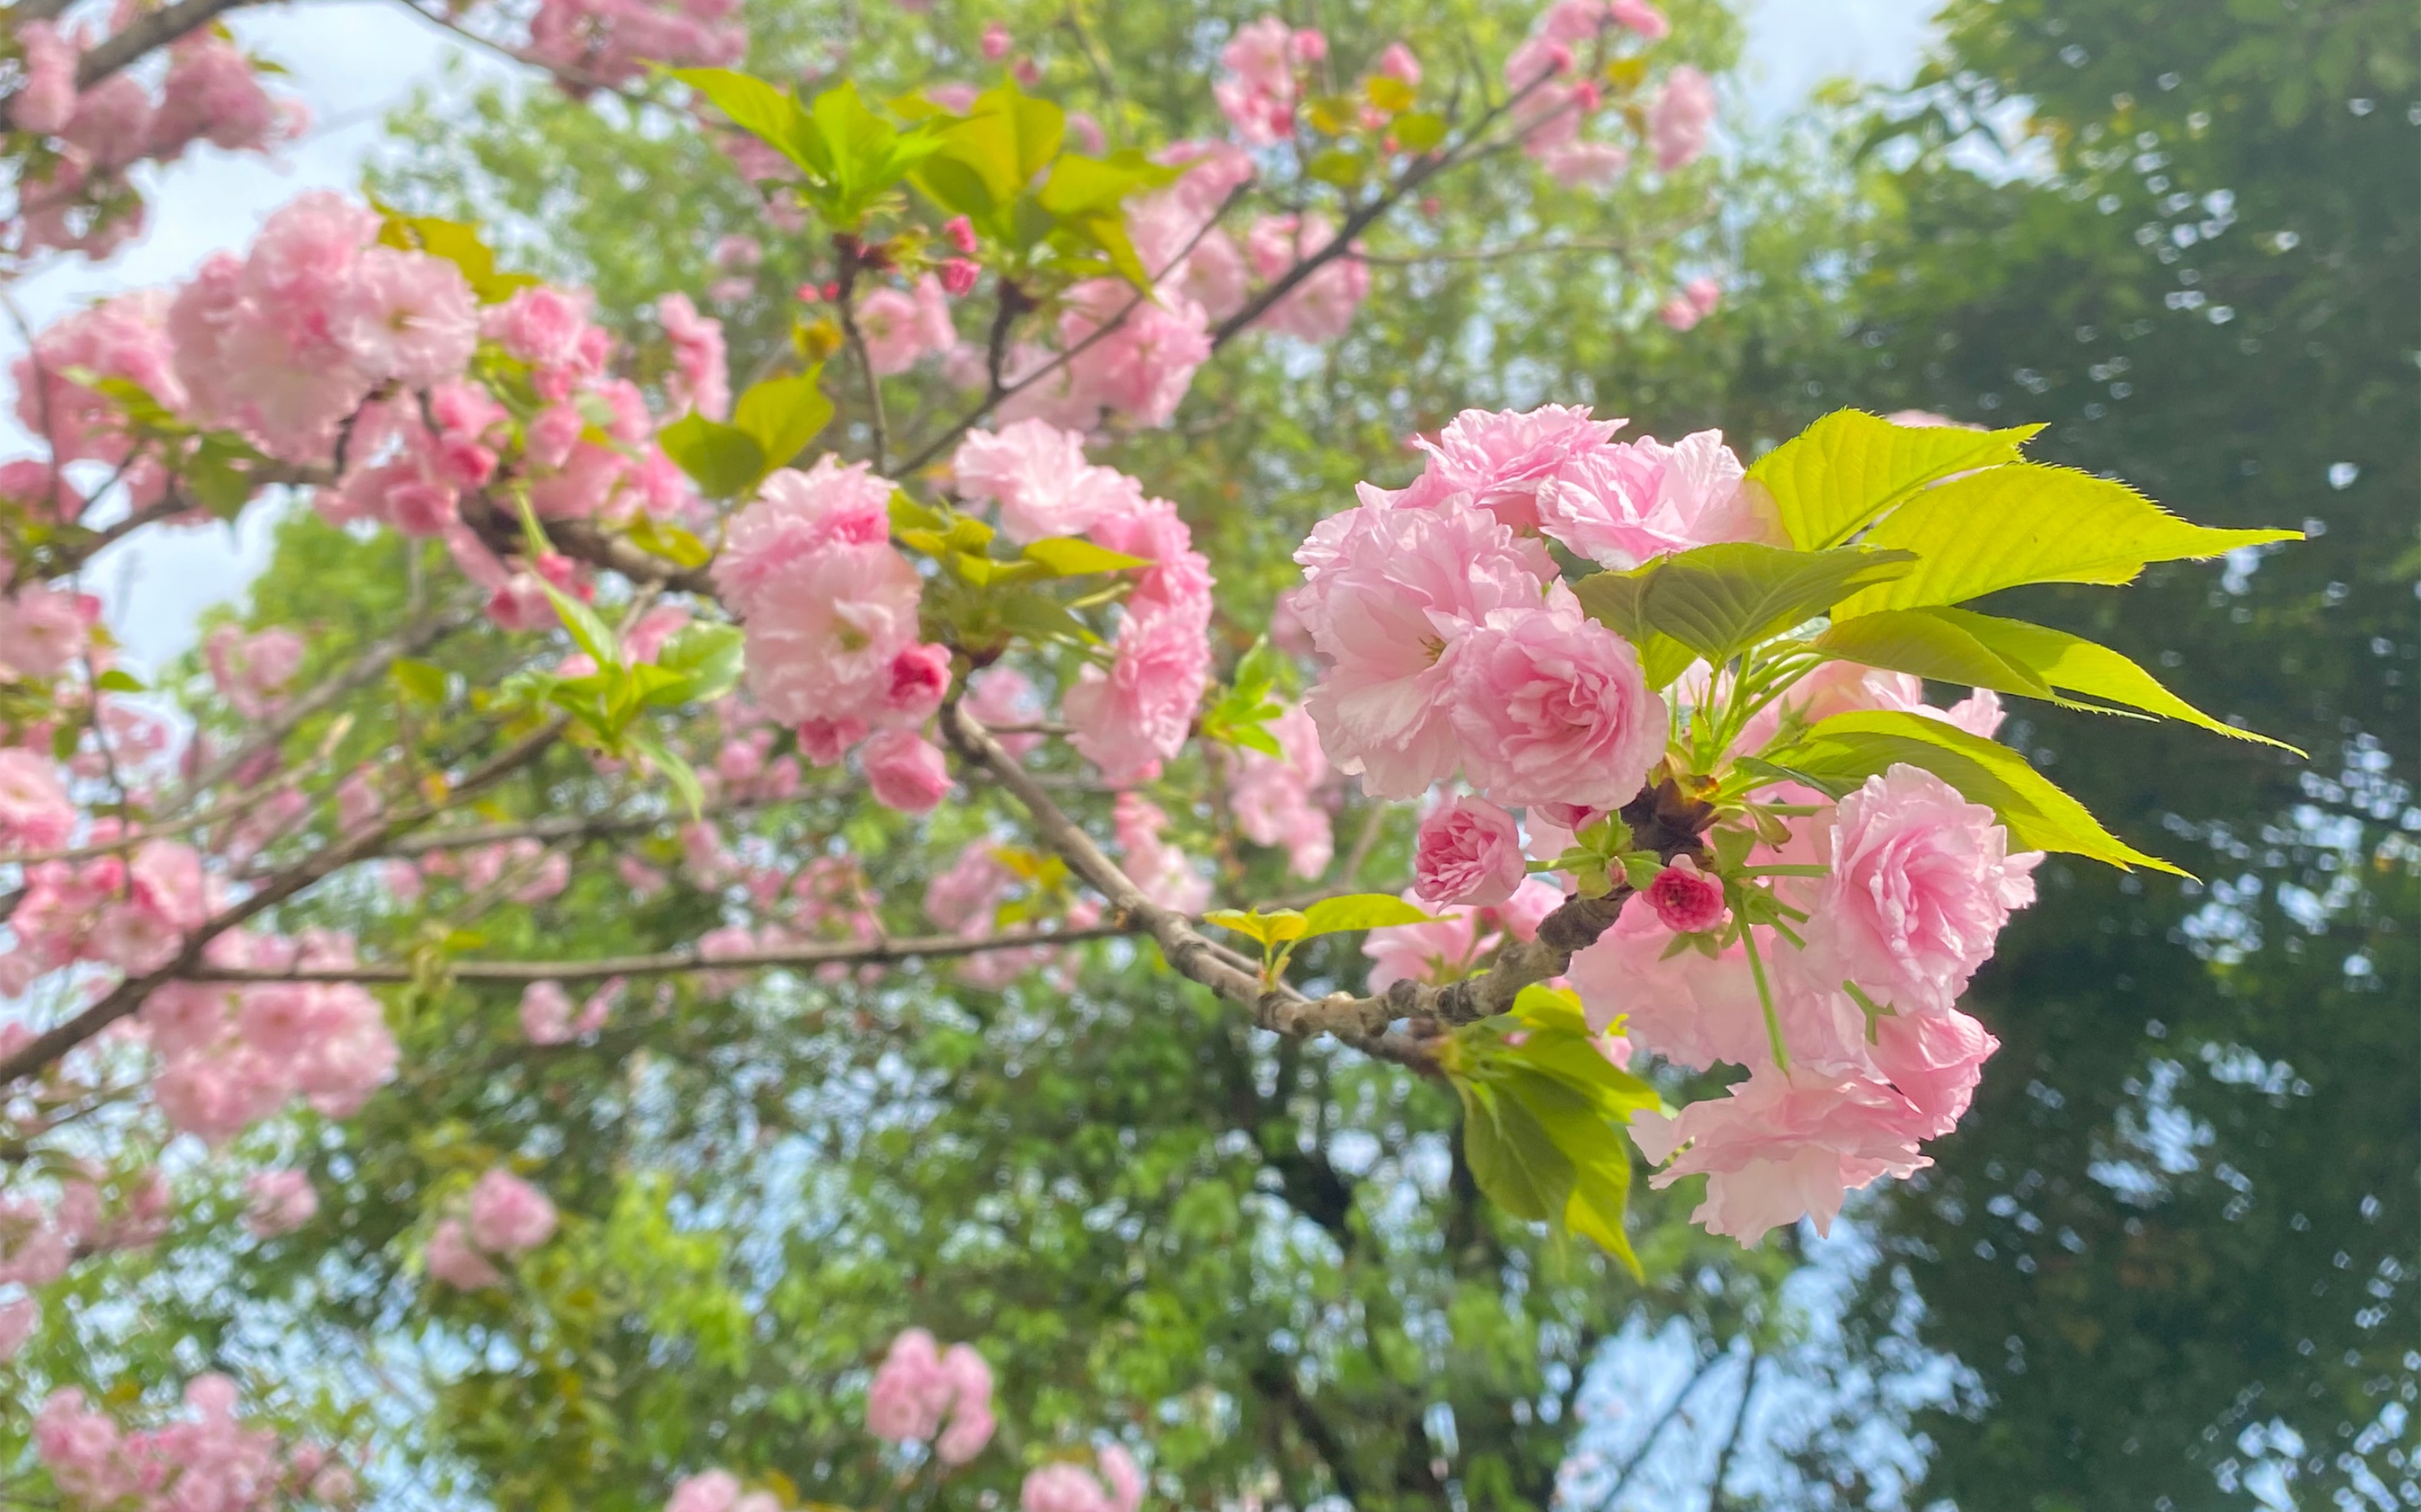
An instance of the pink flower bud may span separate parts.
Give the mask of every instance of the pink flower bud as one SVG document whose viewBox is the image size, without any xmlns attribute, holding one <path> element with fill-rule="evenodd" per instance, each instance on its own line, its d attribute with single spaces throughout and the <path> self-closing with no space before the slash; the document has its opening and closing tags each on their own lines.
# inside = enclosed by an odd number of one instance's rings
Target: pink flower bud
<svg viewBox="0 0 2421 1512">
<path fill-rule="evenodd" d="M 976 251 L 978 243 L 977 237 L 969 218 L 962 214 L 948 219 L 941 228 L 944 238 L 961 253 L 970 255 Z"/>
<path fill-rule="evenodd" d="M 944 262 L 939 271 L 940 281 L 945 292 L 955 298 L 962 298 L 974 289 L 981 269 L 974 261 L 964 258 L 951 258 Z"/>
<path fill-rule="evenodd" d="M 981 36 L 979 46 L 982 56 L 989 61 L 997 61 L 1007 55 L 1010 49 L 1012 40 L 1010 34 L 1005 24 L 997 20 L 987 25 Z"/>
<path fill-rule="evenodd" d="M 1646 895 L 1658 918 L 1669 928 L 1679 933 L 1696 933 L 1719 927 L 1729 917 L 1720 880 L 1698 869 L 1690 855 L 1676 857 L 1652 881 Z"/>
<path fill-rule="evenodd" d="M 949 791 L 950 781 L 943 753 L 911 729 L 882 731 L 867 743 L 863 755 L 865 773 L 874 797 L 883 804 L 905 813 L 923 814 L 937 806 Z"/>
</svg>

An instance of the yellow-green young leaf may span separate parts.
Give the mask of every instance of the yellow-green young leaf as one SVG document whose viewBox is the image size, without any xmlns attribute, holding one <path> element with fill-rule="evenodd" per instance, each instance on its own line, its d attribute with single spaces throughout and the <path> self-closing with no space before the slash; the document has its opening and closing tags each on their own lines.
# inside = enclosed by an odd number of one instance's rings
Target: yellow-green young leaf
<svg viewBox="0 0 2421 1512">
<path fill-rule="evenodd" d="M 1973 802 L 1991 807 L 2008 831 L 2012 849 L 2066 851 L 2125 869 L 2142 865 L 2181 876 L 2189 875 L 2168 863 L 2132 849 L 2104 829 L 2083 805 L 2033 769 L 2017 751 L 1960 730 L 1940 719 L 1907 712 L 1867 710 L 1835 715 L 1818 722 L 1789 747 L 1774 756 L 1775 763 L 1843 790 L 1902 762 L 1934 773 Z"/>
<path fill-rule="evenodd" d="M 762 446 L 753 436 L 736 427 L 716 422 L 692 412 L 661 430 L 656 438 L 664 452 L 711 498 L 736 498 L 752 489 L 770 468 Z"/>
<path fill-rule="evenodd" d="M 1079 538 L 1052 538 L 1030 542 L 1023 551 L 1024 557 L 1044 567 L 1054 576 L 1073 576 L 1114 571 L 1151 566 L 1150 561 L 1109 550 Z"/>
<path fill-rule="evenodd" d="M 793 95 L 768 83 L 732 70 L 697 68 L 668 70 L 671 76 L 701 93 L 734 124 L 774 148 L 796 165 L 818 179 L 830 180 L 833 164 L 813 119 Z"/>
<path fill-rule="evenodd" d="M 1747 476 L 1769 493 L 1792 543 L 1810 551 L 1843 544 L 1861 527 L 1930 483 L 1960 472 L 2018 461 L 2020 446 L 2042 429 L 2034 425 L 1989 432 L 1948 427 L 1902 427 L 1853 409 L 1829 413 L 1751 466 Z"/>
<path fill-rule="evenodd" d="M 2025 666 L 2007 660 L 1965 630 L 1939 616 L 1944 611 L 1921 609 L 1877 612 L 1837 621 L 1816 638 L 1815 647 L 1838 659 L 1929 678 L 2044 699 L 2056 697 L 2051 687 Z"/>
<path fill-rule="evenodd" d="M 2214 719 L 2173 694 L 2136 662 L 2101 645 L 2048 627 L 1952 608 L 1882 611 L 1843 621 L 1819 638 L 1818 646 L 1846 659 L 1933 678 L 2059 702 L 2067 707 L 2110 712 L 2131 709 L 2188 723 L 2229 737 L 2272 745 L 2304 756 L 2300 749 Z"/>
<path fill-rule="evenodd" d="M 1365 94 L 1371 104 L 1383 111 L 1393 113 L 1406 110 L 1414 103 L 1417 92 L 1414 86 L 1391 75 L 1374 74 L 1364 83 Z"/>
<path fill-rule="evenodd" d="M 1585 612 L 1636 645 L 1663 635 L 1715 665 L 1766 638 L 1814 617 L 1866 585 L 1887 581 L 1910 570 L 1915 559 L 1906 552 L 1875 551 L 1860 545 L 1806 553 L 1745 541 L 1705 546 L 1657 559 L 1632 570 L 1593 573 L 1572 585 Z"/>
<path fill-rule="evenodd" d="M 1265 945 L 1281 943 L 1302 938 L 1305 932 L 1304 915 L 1290 910 L 1280 910 L 1269 914 L 1233 910 L 1221 910 L 1206 914 L 1205 922 L 1243 934 Z"/>
<path fill-rule="evenodd" d="M 1391 123 L 1390 132 L 1398 147 L 1408 153 L 1422 154 L 1433 150 L 1444 143 L 1448 132 L 1447 122 L 1440 116 L 1427 112 L 1411 112 L 1399 116 Z"/>
<path fill-rule="evenodd" d="M 133 675 L 120 668 L 110 668 L 100 673 L 94 680 L 94 686 L 101 691 L 121 693 L 140 693 L 146 691 L 146 684 Z"/>
<path fill-rule="evenodd" d="M 945 208 L 967 213 L 980 222 L 993 222 L 1058 154 L 1064 137 L 1065 115 L 1054 103 L 1023 94 L 1012 83 L 979 95 L 962 120 L 935 122 L 935 152 L 917 167 L 912 182 Z"/>
<path fill-rule="evenodd" d="M 1572 1163 L 1555 1145 L 1537 1116 L 1520 1101 L 1488 1083 L 1457 1082 L 1464 1108 L 1463 1132 L 1465 1160 L 1481 1192 L 1508 1214 L 1530 1221 L 1548 1221 L 1564 1217 L 1574 1178 Z"/>
<path fill-rule="evenodd" d="M 834 413 L 832 402 L 820 391 L 820 364 L 797 374 L 773 378 L 754 384 L 740 397 L 733 410 L 733 424 L 758 443 L 769 469 L 789 465 L 823 429 Z"/>
<path fill-rule="evenodd" d="M 1874 527 L 1865 544 L 1914 551 L 1920 559 L 1910 574 L 1851 598 L 1835 613 L 1836 619 L 1881 610 L 1952 604 L 2012 586 L 2037 583 L 2125 584 L 2153 561 L 2215 556 L 2237 547 L 2302 538 L 2300 531 L 2226 530 L 2197 526 L 2166 512 L 2124 484 L 2069 469 L 2018 463 L 1957 478 L 1923 492 Z"/>
<path fill-rule="evenodd" d="M 629 539 L 642 550 L 665 558 L 685 569 L 703 567 L 711 558 L 711 553 L 696 536 L 680 526 L 659 521 L 642 511 L 635 515 L 626 533 Z"/>
<path fill-rule="evenodd" d="M 1433 922 L 1436 917 L 1396 896 L 1385 894 L 1357 894 L 1326 898 L 1311 904 L 1303 913 L 1304 937 L 1364 929 Z"/>
<path fill-rule="evenodd" d="M 586 603 L 558 589 L 541 578 L 539 585 L 575 642 L 602 670 L 619 666 L 617 641 L 614 631 Z"/>
<path fill-rule="evenodd" d="M 431 662 L 411 659 L 398 659 L 390 664 L 388 676 L 398 691 L 407 698 L 430 706 L 443 705 L 447 695 L 449 678 L 445 669 Z"/>
</svg>

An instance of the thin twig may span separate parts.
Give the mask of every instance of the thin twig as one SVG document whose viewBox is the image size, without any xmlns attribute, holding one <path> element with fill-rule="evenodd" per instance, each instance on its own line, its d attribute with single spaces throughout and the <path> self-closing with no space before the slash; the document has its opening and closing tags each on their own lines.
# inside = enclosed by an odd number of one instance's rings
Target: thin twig
<svg viewBox="0 0 2421 1512">
<path fill-rule="evenodd" d="M 425 803 L 316 853 L 190 932 L 176 956 L 157 971 L 128 977 L 74 1017 L 28 1040 L 0 1061 L 0 1088 L 34 1075 L 143 1005 L 154 990 L 200 967 L 211 941 L 299 894 L 384 842 L 435 817 L 456 801 L 489 787 L 546 753 L 569 723 L 559 718 L 548 723 L 463 777 L 442 802 Z"/>
</svg>

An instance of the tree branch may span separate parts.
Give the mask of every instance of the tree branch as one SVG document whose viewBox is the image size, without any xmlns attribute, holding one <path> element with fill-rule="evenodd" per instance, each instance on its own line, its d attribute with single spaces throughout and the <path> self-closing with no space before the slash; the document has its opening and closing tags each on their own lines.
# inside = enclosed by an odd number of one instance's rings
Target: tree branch
<svg viewBox="0 0 2421 1512">
<path fill-rule="evenodd" d="M 538 729 L 462 777 L 443 802 L 425 803 L 333 845 L 280 875 L 190 933 L 175 958 L 157 971 L 127 978 L 80 1013 L 31 1039 L 0 1061 L 0 1088 L 37 1073 L 118 1020 L 135 1011 L 159 985 L 185 976 L 200 966 L 210 941 L 291 897 L 347 865 L 440 813 L 454 800 L 485 788 L 543 755 L 564 729 L 567 722 L 557 718 Z"/>
<path fill-rule="evenodd" d="M 1057 931 L 1025 930 L 979 938 L 954 935 L 910 937 L 867 944 L 817 944 L 775 947 L 703 956 L 692 945 L 651 954 L 547 961 L 457 961 L 446 966 L 445 974 L 459 981 L 507 983 L 599 980 L 615 977 L 665 975 L 707 971 L 864 964 L 895 964 L 918 959 L 959 958 L 1007 950 L 1070 945 L 1135 933 L 1134 925 L 1109 924 Z M 230 983 L 403 983 L 415 979 L 414 968 L 401 963 L 301 969 L 286 971 L 199 967 L 181 974 L 181 979 Z"/>
</svg>

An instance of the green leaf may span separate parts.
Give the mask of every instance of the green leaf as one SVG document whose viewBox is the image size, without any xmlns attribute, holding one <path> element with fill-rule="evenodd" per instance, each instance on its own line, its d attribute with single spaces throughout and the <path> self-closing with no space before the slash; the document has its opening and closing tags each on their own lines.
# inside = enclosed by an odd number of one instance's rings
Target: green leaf
<svg viewBox="0 0 2421 1512">
<path fill-rule="evenodd" d="M 390 664 L 388 675 L 390 680 L 404 696 L 414 701 L 432 707 L 442 705 L 447 697 L 450 678 L 444 668 L 429 662 L 411 659 L 398 659 Z"/>
<path fill-rule="evenodd" d="M 1844 791 L 1902 762 L 1934 773 L 1973 802 L 1991 807 L 2007 827 L 2013 849 L 2070 852 L 2125 869 L 2142 865 L 2181 876 L 2189 875 L 2168 863 L 2132 849 L 2104 829 L 2081 803 L 2035 771 L 2017 751 L 1963 731 L 1943 720 L 1907 712 L 1866 710 L 1835 715 L 1819 722 L 1773 760 L 1814 778 L 1835 792 Z"/>
<path fill-rule="evenodd" d="M 922 129 L 904 134 L 869 109 L 851 81 L 846 81 L 816 97 L 808 112 L 829 166 L 824 175 L 832 188 L 824 211 L 843 228 L 854 229 L 877 197 L 900 182 L 912 167 L 930 155 L 942 146 L 940 134 Z"/>
<path fill-rule="evenodd" d="M 1304 938 L 1307 932 L 1305 915 L 1293 910 L 1280 910 L 1265 914 L 1257 910 L 1248 912 L 1232 909 L 1216 911 L 1204 915 L 1205 922 L 1245 935 L 1265 945 L 1272 945 Z"/>
<path fill-rule="evenodd" d="M 934 150 L 911 176 L 917 188 L 945 208 L 965 213 L 996 239 L 1009 240 L 1008 211 L 1038 174 L 1058 155 L 1065 132 L 1065 115 L 1056 104 L 1025 95 L 1010 83 L 978 96 L 965 118 L 933 123 Z"/>
<path fill-rule="evenodd" d="M 1406 110 L 1415 101 L 1417 91 L 1414 86 L 1392 75 L 1375 74 L 1364 81 L 1364 94 L 1371 104 L 1383 111 L 1394 113 Z"/>
<path fill-rule="evenodd" d="M 665 685 L 663 697 L 648 695 L 645 701 L 653 704 L 710 702 L 729 693 L 739 682 L 743 667 L 744 634 L 738 625 L 694 620 L 664 640 L 653 665 L 679 676 L 674 683 Z"/>
<path fill-rule="evenodd" d="M 1305 172 L 1316 179 L 1344 188 L 1351 188 L 1360 184 L 1367 176 L 1368 162 L 1357 153 L 1340 148 L 1330 148 L 1315 155 L 1305 166 Z"/>
<path fill-rule="evenodd" d="M 1705 546 L 1651 561 L 1632 570 L 1594 573 L 1573 585 L 1575 594 L 1590 616 L 1638 646 L 1664 637 L 1716 666 L 1752 645 L 1814 617 L 1867 585 L 1888 581 L 1909 571 L 1915 561 L 1911 553 L 1853 546 L 1804 553 L 1745 541 Z M 1660 648 L 1658 672 L 1670 665 L 1672 654 Z"/>
<path fill-rule="evenodd" d="M 1076 576 L 1149 567 L 1151 561 L 1109 550 L 1079 538 L 1051 538 L 1031 542 L 1024 548 L 1023 558 L 1040 564 L 1054 576 Z"/>
<path fill-rule="evenodd" d="M 142 680 L 121 668 L 114 667 L 102 672 L 94 680 L 95 689 L 105 692 L 127 693 L 142 693 L 147 689 Z"/>
<path fill-rule="evenodd" d="M 815 179 L 830 180 L 832 170 L 831 159 L 813 119 L 793 95 L 768 83 L 732 70 L 699 68 L 668 70 L 671 76 L 701 93 L 734 124 L 773 147 Z"/>
<path fill-rule="evenodd" d="M 1922 609 L 1880 612 L 1841 620 L 1815 638 L 1816 647 L 1842 660 L 1940 680 L 2048 700 L 2056 696 L 2048 683 L 2028 667 L 2006 658 L 1965 629 L 1940 616 L 1956 611 Z"/>
<path fill-rule="evenodd" d="M 1932 678 L 2058 702 L 2066 707 L 2109 712 L 2108 705 L 2187 723 L 2235 739 L 2268 744 L 2304 756 L 2300 749 L 2214 719 L 2176 695 L 2136 662 L 2099 644 L 2048 627 L 1952 608 L 1880 611 L 1843 621 L 1818 638 L 1817 647 L 1848 660 Z M 2089 705 L 2060 694 L 2101 701 Z"/>
<path fill-rule="evenodd" d="M 1867 534 L 1866 545 L 1913 550 L 1921 560 L 1908 575 L 1858 595 L 1840 605 L 1836 619 L 1883 610 L 1951 604 L 2012 586 L 2037 583 L 2125 584 L 2153 561 L 2215 556 L 2236 547 L 2303 538 L 2296 531 L 2213 529 L 2192 524 L 2160 508 L 2124 484 L 2070 469 L 2017 463 L 1947 481 L 1909 502 Z"/>
<path fill-rule="evenodd" d="M 1373 893 L 1343 896 L 1322 899 L 1310 905 L 1304 912 L 1305 938 L 1348 931 L 1434 922 L 1435 916 L 1393 895 Z"/>
<path fill-rule="evenodd" d="M 691 764 L 668 747 L 650 731 L 642 730 L 630 737 L 630 744 L 644 756 L 670 781 L 694 821 L 701 817 L 706 795 L 703 786 Z"/>
<path fill-rule="evenodd" d="M 1397 144 L 1406 152 L 1417 155 L 1432 151 L 1444 143 L 1448 132 L 1448 124 L 1443 117 L 1428 112 L 1411 112 L 1396 117 L 1389 129 Z"/>
<path fill-rule="evenodd" d="M 834 406 L 820 388 L 820 363 L 798 374 L 769 379 L 753 385 L 741 396 L 733 410 L 733 425 L 757 444 L 768 470 L 789 465 L 822 430 L 834 413 Z"/>
<path fill-rule="evenodd" d="M 683 527 L 661 521 L 642 511 L 634 516 L 625 534 L 633 544 L 652 554 L 665 558 L 684 569 L 695 569 L 709 563 L 712 553 L 697 537 Z"/>
<path fill-rule="evenodd" d="M 1151 279 L 1129 240 L 1122 203 L 1131 195 L 1164 187 L 1179 175 L 1179 170 L 1154 164 L 1131 148 L 1103 160 L 1065 153 L 1057 159 L 1037 197 L 1039 205 L 1078 239 L 1103 253 L 1119 274 L 1140 289 L 1148 288 Z"/>
<path fill-rule="evenodd" d="M 1823 417 L 1751 466 L 1747 476 L 1767 491 L 1791 541 L 1805 550 L 1841 545 L 1860 527 L 1929 484 L 1956 473 L 2019 461 L 2019 447 L 2043 428 L 2032 425 L 1993 431 L 1974 431 L 1953 427 L 1901 427 L 1856 410 L 1842 410 Z"/>
<path fill-rule="evenodd" d="M 733 499 L 749 491 L 770 470 L 763 445 L 752 435 L 735 426 L 716 422 L 692 412 L 657 432 L 658 445 L 711 498 Z"/>
<path fill-rule="evenodd" d="M 1465 1160 L 1480 1191 L 1507 1214 L 1533 1221 L 1550 1221 L 1565 1215 L 1575 1177 L 1572 1165 L 1537 1116 L 1518 1099 L 1505 1096 L 1493 1084 L 1457 1082 L 1465 1110 L 1463 1131 Z"/>
<path fill-rule="evenodd" d="M 541 578 L 538 581 L 572 638 L 602 671 L 620 666 L 616 634 L 590 606 Z"/>
<path fill-rule="evenodd" d="M 1623 1223 L 1633 1173 L 1628 1151 L 1617 1141 L 1616 1157 L 1576 1164 L 1573 1187 L 1565 1210 L 1564 1223 L 1570 1230 L 1592 1240 L 1615 1258 L 1637 1281 L 1646 1281 L 1646 1272 L 1629 1241 Z"/>
</svg>

